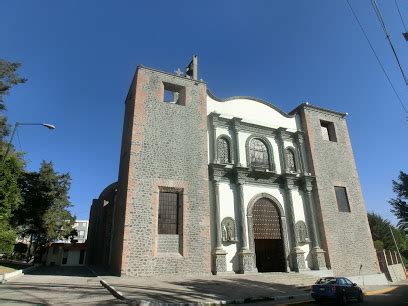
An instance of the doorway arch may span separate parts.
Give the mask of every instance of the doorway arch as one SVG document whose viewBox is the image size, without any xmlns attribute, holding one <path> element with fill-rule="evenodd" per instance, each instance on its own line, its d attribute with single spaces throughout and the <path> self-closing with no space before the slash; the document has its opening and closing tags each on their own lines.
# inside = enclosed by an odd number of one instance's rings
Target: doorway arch
<svg viewBox="0 0 408 306">
<path fill-rule="evenodd" d="M 274 197 L 266 193 L 261 193 L 252 198 L 248 205 L 247 212 L 249 244 L 250 250 L 255 254 L 254 259 L 254 264 L 259 272 L 284 272 L 289 271 L 288 260 L 289 248 L 287 236 L 286 220 L 283 208 L 279 201 Z"/>
</svg>

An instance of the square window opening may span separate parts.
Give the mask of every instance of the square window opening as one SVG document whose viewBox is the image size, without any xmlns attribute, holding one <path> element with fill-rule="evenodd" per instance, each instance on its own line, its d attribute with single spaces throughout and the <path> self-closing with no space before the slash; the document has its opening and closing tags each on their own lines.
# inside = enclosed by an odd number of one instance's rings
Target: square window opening
<svg viewBox="0 0 408 306">
<path fill-rule="evenodd" d="M 332 122 L 325 121 L 321 120 L 320 122 L 322 137 L 325 141 L 326 140 L 333 142 L 337 142 L 337 139 L 335 131 L 334 123 Z"/>
<path fill-rule="evenodd" d="M 163 82 L 164 89 L 163 98 L 163 102 L 171 104 L 185 105 L 185 87 L 171 83 Z"/>
<path fill-rule="evenodd" d="M 340 212 L 351 212 L 349 203 L 346 189 L 345 187 L 335 186 L 335 191 L 338 208 Z"/>
</svg>

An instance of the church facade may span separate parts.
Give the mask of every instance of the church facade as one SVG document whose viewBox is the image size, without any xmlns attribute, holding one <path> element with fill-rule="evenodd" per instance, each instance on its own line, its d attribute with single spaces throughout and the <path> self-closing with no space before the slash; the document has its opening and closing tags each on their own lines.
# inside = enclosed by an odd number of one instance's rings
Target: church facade
<svg viewBox="0 0 408 306">
<path fill-rule="evenodd" d="M 204 274 L 270 272 L 313 272 L 330 275 L 366 275 L 375 278 L 380 273 L 366 214 L 366 209 L 362 194 L 346 123 L 346 114 L 303 103 L 288 114 L 263 100 L 247 97 L 235 97 L 223 100 L 216 97 L 208 90 L 206 83 L 197 79 L 197 60 L 194 56 L 185 75 L 173 74 L 139 66 L 132 82 L 126 101 L 118 181 L 107 187 L 91 205 L 87 257 L 88 263 L 107 266 L 114 274 L 132 276 L 153 276 L 173 274 Z"/>
</svg>

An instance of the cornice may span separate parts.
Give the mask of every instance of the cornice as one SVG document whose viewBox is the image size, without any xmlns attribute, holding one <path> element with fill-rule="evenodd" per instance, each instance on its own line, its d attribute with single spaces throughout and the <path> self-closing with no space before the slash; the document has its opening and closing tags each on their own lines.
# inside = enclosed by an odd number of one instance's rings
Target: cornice
<svg viewBox="0 0 408 306">
<path fill-rule="evenodd" d="M 213 164 L 215 163 L 209 165 L 210 180 L 217 182 L 222 181 L 227 181 L 231 183 L 245 184 L 269 186 L 277 186 L 282 188 L 290 186 L 290 189 L 297 188 L 302 188 L 306 179 L 309 183 L 309 180 L 313 181 L 313 177 L 304 178 L 304 176 L 296 173 L 289 173 L 279 174 L 273 171 L 261 169 L 242 167 L 238 167 L 231 164 Z"/>
</svg>

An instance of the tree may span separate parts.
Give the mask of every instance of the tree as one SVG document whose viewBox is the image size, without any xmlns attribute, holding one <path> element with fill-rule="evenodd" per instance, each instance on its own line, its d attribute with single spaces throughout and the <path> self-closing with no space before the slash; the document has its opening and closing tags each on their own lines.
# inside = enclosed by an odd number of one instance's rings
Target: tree
<svg viewBox="0 0 408 306">
<path fill-rule="evenodd" d="M 22 78 L 18 75 L 16 71 L 21 65 L 20 63 L 10 62 L 0 59 L 0 140 L 9 134 L 9 129 L 7 125 L 7 121 L 6 117 L 2 114 L 6 109 L 4 101 L 4 96 L 9 94 L 11 88 L 15 85 L 26 82 L 26 79 Z"/>
<path fill-rule="evenodd" d="M 9 129 L 7 123 L 7 119 L 4 113 L 6 108 L 4 100 L 4 96 L 8 94 L 12 86 L 25 82 L 26 80 L 18 76 L 16 72 L 20 65 L 19 63 L 10 63 L 0 58 L 0 253 L 11 253 L 16 239 L 16 231 L 10 223 L 12 219 L 14 211 L 22 202 L 18 181 L 24 169 L 24 163 L 20 155 L 13 151 L 9 154 L 8 159 L 2 162 L 7 143 L 4 141 L 4 137 L 8 135 Z"/>
<path fill-rule="evenodd" d="M 403 256 L 408 252 L 408 239 L 403 230 L 402 230 L 391 225 L 389 221 L 383 218 L 379 215 L 374 213 L 368 213 L 368 219 L 375 247 L 378 252 L 384 249 L 397 251 L 391 232 L 391 229 L 394 235 L 398 248 L 400 252 Z"/>
<path fill-rule="evenodd" d="M 53 241 L 61 239 L 71 233 L 75 219 L 68 210 L 71 205 L 68 194 L 70 186 L 71 179 L 68 173 L 59 174 L 55 171 L 51 162 L 42 162 L 39 172 L 35 172 L 25 173 L 20 182 L 24 204 L 16 213 L 15 223 L 20 229 L 22 235 L 30 235 L 33 239 L 36 249 Z"/>
<path fill-rule="evenodd" d="M 393 186 L 393 190 L 397 196 L 395 199 L 392 199 L 388 202 L 392 205 L 393 209 L 391 210 L 399 220 L 398 224 L 399 228 L 403 230 L 408 234 L 408 174 L 404 173 L 401 170 L 397 181 L 392 182 Z"/>
<path fill-rule="evenodd" d="M 16 237 L 16 232 L 11 223 L 13 213 L 20 205 L 22 201 L 18 180 L 21 176 L 24 166 L 22 160 L 13 154 L 12 156 L 3 163 L 0 163 L 0 253 L 10 253 L 13 249 Z"/>
</svg>

